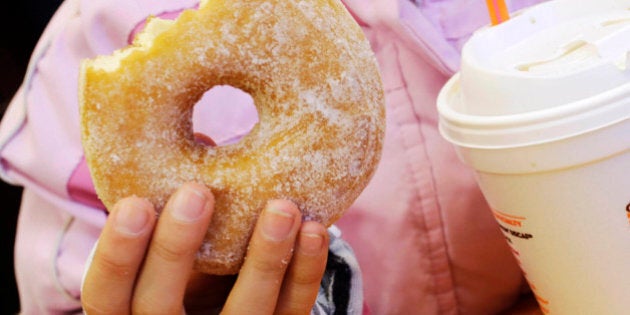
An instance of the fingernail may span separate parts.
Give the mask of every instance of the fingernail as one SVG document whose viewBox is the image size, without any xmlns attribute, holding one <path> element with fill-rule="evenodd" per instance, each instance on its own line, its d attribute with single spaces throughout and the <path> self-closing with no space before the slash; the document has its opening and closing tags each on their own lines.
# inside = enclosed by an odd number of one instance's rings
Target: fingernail
<svg viewBox="0 0 630 315">
<path fill-rule="evenodd" d="M 115 216 L 115 229 L 120 233 L 131 236 L 137 236 L 143 232 L 148 224 L 150 218 L 150 214 L 148 210 L 147 202 L 139 198 L 133 197 L 122 201 L 118 206 Z"/>
<path fill-rule="evenodd" d="M 301 233 L 299 241 L 299 251 L 303 254 L 309 256 L 314 256 L 318 255 L 322 252 L 322 248 L 324 243 L 324 238 L 322 235 L 313 233 Z"/>
<path fill-rule="evenodd" d="M 262 232 L 267 238 L 273 241 L 281 241 L 286 239 L 290 234 L 295 223 L 295 215 L 284 205 L 277 202 L 271 201 L 267 205 L 263 213 L 262 224 Z"/>
<path fill-rule="evenodd" d="M 205 211 L 209 210 L 210 203 L 206 193 L 207 188 L 197 184 L 187 184 L 177 191 L 173 204 L 172 216 L 176 219 L 185 222 L 193 222 L 199 219 L 203 215 Z"/>
</svg>

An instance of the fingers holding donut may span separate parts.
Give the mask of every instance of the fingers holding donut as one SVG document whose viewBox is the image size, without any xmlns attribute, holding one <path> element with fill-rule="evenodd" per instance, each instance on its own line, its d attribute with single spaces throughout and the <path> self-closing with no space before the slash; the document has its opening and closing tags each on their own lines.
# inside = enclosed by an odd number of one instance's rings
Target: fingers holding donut
<svg viewBox="0 0 630 315">
<path fill-rule="evenodd" d="M 315 301 L 325 267 L 328 248 L 328 238 L 326 229 L 322 224 L 315 222 L 302 222 L 300 213 L 295 204 L 288 201 L 276 200 L 268 203 L 256 225 L 245 261 L 242 267 L 237 280 L 223 310 L 227 314 L 241 314 L 250 313 L 253 308 L 263 314 L 302 314 L 309 313 Z"/>
<path fill-rule="evenodd" d="M 86 275 L 82 290 L 82 303 L 87 314 L 122 314 L 134 312 L 151 313 L 182 313 L 184 294 L 196 253 L 205 235 L 213 209 L 214 200 L 209 190 L 203 185 L 189 183 L 182 186 L 171 198 L 158 220 L 152 205 L 144 199 L 133 197 L 123 199 L 115 205 L 101 235 L 92 260 Z"/>
<path fill-rule="evenodd" d="M 307 313 L 313 307 L 326 261 L 327 249 L 327 233 L 323 224 L 312 222 L 302 222 L 300 212 L 294 204 L 288 201 L 270 201 L 261 214 L 251 240 L 246 260 L 234 284 L 233 277 L 221 277 L 196 274 L 192 279 L 192 268 L 197 250 L 202 241 L 213 212 L 214 198 L 204 185 L 187 183 L 171 196 L 158 220 L 153 207 L 147 200 L 135 197 L 124 198 L 115 205 L 101 235 L 92 261 L 87 272 L 82 290 L 82 303 L 87 314 L 164 313 L 182 313 L 186 304 L 188 313 L 215 311 L 225 305 L 224 313 L 249 313 L 253 309 L 262 313 Z M 229 292 L 227 302 L 215 298 L 215 292 Z"/>
</svg>

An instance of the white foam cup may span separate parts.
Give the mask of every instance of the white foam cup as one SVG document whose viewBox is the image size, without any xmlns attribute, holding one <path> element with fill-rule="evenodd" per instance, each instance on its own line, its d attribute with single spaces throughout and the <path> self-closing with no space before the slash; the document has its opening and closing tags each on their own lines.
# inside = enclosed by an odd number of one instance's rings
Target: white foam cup
<svg viewBox="0 0 630 315">
<path fill-rule="evenodd" d="M 596 0 L 583 1 L 557 0 L 544 3 L 521 12 L 502 24 L 481 29 L 472 36 L 463 49 L 461 70 L 443 88 L 438 98 L 441 134 L 455 146 L 461 159 L 476 170 L 478 182 L 544 313 L 549 314 L 630 314 L 630 62 L 630 1 Z"/>
</svg>

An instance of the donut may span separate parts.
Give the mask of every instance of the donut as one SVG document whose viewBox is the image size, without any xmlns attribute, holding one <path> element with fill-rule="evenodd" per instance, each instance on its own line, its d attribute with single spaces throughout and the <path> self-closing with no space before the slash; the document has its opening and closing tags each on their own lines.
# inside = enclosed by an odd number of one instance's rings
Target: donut
<svg viewBox="0 0 630 315">
<path fill-rule="evenodd" d="M 243 262 L 254 224 L 267 201 L 273 199 L 288 199 L 297 204 L 305 219 L 331 225 L 349 208 L 370 181 L 380 159 L 385 129 L 384 93 L 375 57 L 361 29 L 343 5 L 338 0 L 245 0 L 239 1 L 207 0 L 195 9 L 186 10 L 173 22 L 150 17 L 145 28 L 129 47 L 81 61 L 79 96 L 82 142 L 87 162 L 97 194 L 108 209 L 122 198 L 133 195 L 147 198 L 160 212 L 172 193 L 185 182 L 195 181 L 207 185 L 215 195 L 215 212 L 196 260 L 195 269 L 210 274 L 236 274 Z M 193 107 L 205 92 L 218 85 L 229 85 L 251 94 L 260 120 L 238 143 L 214 147 L 195 142 L 191 123 Z"/>
</svg>

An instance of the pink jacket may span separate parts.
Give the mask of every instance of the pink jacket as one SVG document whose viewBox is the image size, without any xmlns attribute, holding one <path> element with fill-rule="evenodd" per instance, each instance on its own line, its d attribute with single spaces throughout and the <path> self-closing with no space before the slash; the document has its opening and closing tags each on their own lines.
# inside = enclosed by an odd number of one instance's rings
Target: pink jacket
<svg viewBox="0 0 630 315">
<path fill-rule="evenodd" d="M 473 30 L 489 22 L 483 2 L 477 0 L 427 1 L 392 0 L 345 0 L 346 5 L 365 31 L 377 56 L 386 90 L 387 108 L 387 133 L 382 161 L 370 185 L 338 224 L 345 238 L 354 248 L 363 272 L 366 304 L 373 314 L 495 314 L 512 305 L 526 287 L 520 271 L 475 183 L 472 172 L 458 160 L 451 146 L 438 135 L 435 98 L 443 83 L 458 69 L 459 50 Z M 127 45 L 148 15 L 175 16 L 183 9 L 194 7 L 197 0 L 66 0 L 53 18 L 36 47 L 25 81 L 13 100 L 0 125 L 0 174 L 5 181 L 25 186 L 16 241 L 16 271 L 23 314 L 80 312 L 79 288 L 85 260 L 107 216 L 94 192 L 84 160 L 80 139 L 77 100 L 77 77 L 79 60 L 108 52 Z M 239 93 L 235 107 L 219 107 L 206 105 L 234 95 L 233 89 L 221 88 L 205 96 L 194 119 L 214 122 L 200 131 L 212 136 L 218 143 L 230 141 L 246 133 L 256 121 L 251 99 Z M 513 0 L 509 7 L 513 10 L 539 1 Z"/>
</svg>

